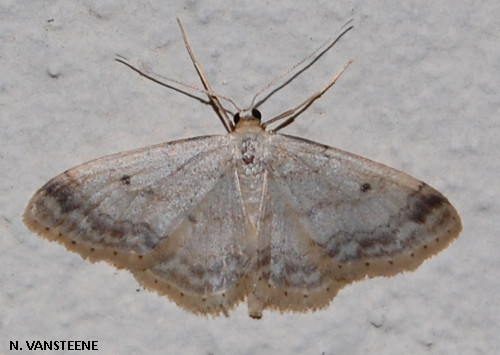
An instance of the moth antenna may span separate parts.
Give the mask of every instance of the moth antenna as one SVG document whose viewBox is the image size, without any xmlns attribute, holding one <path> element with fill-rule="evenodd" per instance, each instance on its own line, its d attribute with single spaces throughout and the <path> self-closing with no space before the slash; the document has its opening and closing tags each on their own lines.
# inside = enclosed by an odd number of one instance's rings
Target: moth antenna
<svg viewBox="0 0 500 355">
<path fill-rule="evenodd" d="M 350 60 L 350 61 L 346 63 L 342 70 L 321 90 L 315 93 L 295 107 L 280 114 L 262 124 L 262 127 L 265 128 L 270 124 L 288 117 L 287 119 L 274 129 L 271 131 L 275 132 L 287 126 L 292 123 L 295 119 L 297 117 L 307 109 L 312 103 L 318 99 L 328 90 L 335 84 L 338 79 L 347 69 L 354 60 Z"/>
<path fill-rule="evenodd" d="M 272 96 L 308 69 L 327 52 L 348 32 L 354 27 L 351 25 L 335 37 L 330 37 L 312 52 L 288 69 L 277 76 L 255 94 L 252 100 L 251 107 L 256 108 L 263 104 L 265 102 Z M 311 61 L 282 84 L 272 91 L 255 105 L 255 101 L 259 95 L 283 79 L 308 60 L 312 60 Z M 343 28 L 354 20 L 351 19 L 344 24 L 341 28 Z"/>
<path fill-rule="evenodd" d="M 142 76 L 156 83 L 181 93 L 197 100 L 205 104 L 211 104 L 211 102 L 203 99 L 192 94 L 188 92 L 175 87 L 164 82 L 165 81 L 171 82 L 189 89 L 194 90 L 200 92 L 208 96 L 211 94 L 205 89 L 201 88 L 196 85 L 183 82 L 172 78 L 166 77 L 153 71 L 147 67 L 143 66 L 139 68 L 135 65 L 130 63 L 130 60 L 120 55 L 117 55 L 116 61 L 128 67 L 138 73 Z M 221 95 L 215 92 L 211 92 L 212 95 L 229 102 L 231 104 L 235 107 L 237 111 L 241 111 L 238 105 L 231 99 L 223 95 Z M 229 109 L 223 108 L 227 112 L 232 113 Z M 161 77 L 161 80 L 157 79 Z"/>
<path fill-rule="evenodd" d="M 213 92 L 208 81 L 203 73 L 201 68 L 192 51 L 188 41 L 187 36 L 184 30 L 181 22 L 179 18 L 177 18 L 177 21 L 182 34 L 185 45 L 188 52 L 190 56 L 192 62 L 204 87 L 207 91 L 207 95 L 211 103 L 214 110 L 221 120 L 224 126 L 228 132 L 232 132 L 235 128 L 231 120 L 227 115 L 226 111 L 223 107 L 218 98 Z"/>
<path fill-rule="evenodd" d="M 151 71 L 145 67 L 140 69 L 129 62 L 129 60 L 123 56 L 117 55 L 116 61 L 126 66 L 136 72 L 140 75 L 160 85 L 168 88 L 192 98 L 197 100 L 205 104 L 210 104 L 210 101 L 208 101 L 176 87 L 168 84 L 154 77 L 156 76 L 166 81 L 172 82 L 181 86 L 199 91 L 204 93 L 204 90 L 198 89 L 193 85 L 187 84 L 177 80 L 165 77 Z"/>
</svg>

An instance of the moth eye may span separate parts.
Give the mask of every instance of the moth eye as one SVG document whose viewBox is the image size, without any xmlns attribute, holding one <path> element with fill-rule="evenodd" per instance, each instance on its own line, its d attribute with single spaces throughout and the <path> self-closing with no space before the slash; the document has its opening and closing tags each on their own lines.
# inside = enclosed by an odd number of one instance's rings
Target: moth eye
<svg viewBox="0 0 500 355">
<path fill-rule="evenodd" d="M 239 113 L 236 113 L 233 117 L 234 124 L 236 124 L 240 121 L 240 117 Z"/>
<path fill-rule="evenodd" d="M 259 110 L 255 109 L 252 109 L 252 113 L 253 117 L 254 117 L 260 120 L 262 116 Z"/>
</svg>

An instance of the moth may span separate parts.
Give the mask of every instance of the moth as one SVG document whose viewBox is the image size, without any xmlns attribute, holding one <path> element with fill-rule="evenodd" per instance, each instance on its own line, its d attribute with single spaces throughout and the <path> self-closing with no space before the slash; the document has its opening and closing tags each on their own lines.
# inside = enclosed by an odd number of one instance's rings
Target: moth
<svg viewBox="0 0 500 355">
<path fill-rule="evenodd" d="M 232 121 L 221 101 L 232 101 L 213 92 L 190 47 L 182 24 L 178 21 L 186 47 L 204 87 L 203 91 L 226 129 L 228 134 L 197 137 L 152 146 L 100 158 L 68 170 L 52 179 L 34 194 L 25 211 L 24 222 L 33 231 L 45 238 L 59 243 L 90 261 L 104 260 L 117 267 L 129 270 L 144 287 L 167 296 L 181 307 L 197 314 L 224 315 L 246 298 L 250 318 L 261 318 L 264 309 L 304 312 L 326 307 L 344 285 L 367 277 L 386 276 L 413 269 L 448 245 L 461 231 L 461 222 L 456 210 L 442 194 L 423 182 L 397 170 L 341 150 L 300 138 L 278 133 L 335 84 L 350 62 L 323 89 L 295 107 L 264 123 L 254 101 L 248 109 L 238 109 Z M 321 53 L 307 58 L 310 66 L 345 33 L 350 30 L 351 25 Z M 117 60 L 146 76 L 152 78 L 121 58 Z M 270 129 L 269 124 L 281 121 L 278 127 Z"/>
</svg>

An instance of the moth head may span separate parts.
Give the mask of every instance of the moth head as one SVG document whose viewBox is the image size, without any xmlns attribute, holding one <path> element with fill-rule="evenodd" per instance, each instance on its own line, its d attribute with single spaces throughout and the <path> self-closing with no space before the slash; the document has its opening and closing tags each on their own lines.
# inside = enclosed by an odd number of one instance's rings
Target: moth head
<svg viewBox="0 0 500 355">
<path fill-rule="evenodd" d="M 261 122 L 261 115 L 260 111 L 254 108 L 253 109 L 243 110 L 236 113 L 233 117 L 233 121 L 236 127 L 244 125 L 247 126 L 251 125 L 255 125 L 260 126 Z"/>
</svg>

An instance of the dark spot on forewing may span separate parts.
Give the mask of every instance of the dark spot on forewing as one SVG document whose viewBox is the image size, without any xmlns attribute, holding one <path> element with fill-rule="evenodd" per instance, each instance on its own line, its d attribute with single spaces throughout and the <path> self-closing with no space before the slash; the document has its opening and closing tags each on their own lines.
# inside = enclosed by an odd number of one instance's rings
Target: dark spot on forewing
<svg viewBox="0 0 500 355">
<path fill-rule="evenodd" d="M 120 179 L 121 182 L 126 185 L 129 185 L 131 181 L 131 177 L 128 175 L 123 175 Z"/>
<path fill-rule="evenodd" d="M 436 194 L 432 194 L 427 196 L 421 196 L 417 194 L 411 199 L 409 204 L 410 214 L 410 219 L 415 222 L 421 224 L 425 223 L 427 218 L 433 211 L 441 206 L 446 203 L 446 199 L 441 196 Z"/>
<path fill-rule="evenodd" d="M 371 185 L 368 183 L 363 183 L 360 187 L 361 192 L 367 192 L 367 191 L 371 190 Z"/>
</svg>

